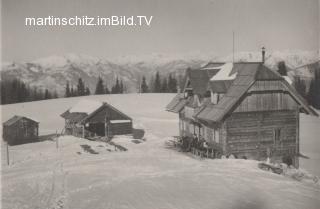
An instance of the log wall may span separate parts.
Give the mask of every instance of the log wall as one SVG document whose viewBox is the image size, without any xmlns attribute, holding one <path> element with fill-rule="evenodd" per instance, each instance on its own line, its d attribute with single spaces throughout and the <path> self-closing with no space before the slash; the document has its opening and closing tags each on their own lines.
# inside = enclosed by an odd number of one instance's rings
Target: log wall
<svg viewBox="0 0 320 209">
<path fill-rule="evenodd" d="M 225 149 L 227 153 L 231 154 L 239 155 L 239 157 L 244 157 L 258 159 L 263 159 L 267 157 L 267 150 L 270 149 L 274 158 L 280 158 L 284 156 L 290 156 L 294 157 L 297 153 L 297 148 L 299 139 L 298 134 L 298 129 L 297 125 L 299 122 L 299 115 L 297 114 L 297 110 L 283 110 L 281 111 L 262 111 L 258 112 L 234 113 L 225 121 L 226 131 L 226 145 Z M 280 129 L 279 141 L 276 138 L 276 131 Z"/>
<path fill-rule="evenodd" d="M 3 129 L 3 139 L 9 143 L 11 145 L 21 144 L 34 141 L 38 139 L 38 128 L 39 130 L 38 123 L 25 119 L 22 119 L 9 126 L 4 126 Z"/>
<path fill-rule="evenodd" d="M 117 135 L 132 134 L 132 122 L 127 122 L 125 123 L 115 123 L 109 124 L 110 126 L 110 131 L 109 135 Z"/>
</svg>

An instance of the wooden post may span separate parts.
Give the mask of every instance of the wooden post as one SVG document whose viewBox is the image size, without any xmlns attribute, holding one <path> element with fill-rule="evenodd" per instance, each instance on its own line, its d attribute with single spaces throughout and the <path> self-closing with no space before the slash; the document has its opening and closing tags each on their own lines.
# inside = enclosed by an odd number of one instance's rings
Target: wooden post
<svg viewBox="0 0 320 209">
<path fill-rule="evenodd" d="M 59 146 L 58 143 L 58 138 L 57 129 L 56 132 L 56 148 L 57 150 Z"/>
<path fill-rule="evenodd" d="M 11 164 L 10 163 L 9 153 L 9 149 L 8 142 L 6 144 L 7 158 L 7 165 Z"/>
<path fill-rule="evenodd" d="M 181 137 L 182 133 L 182 129 L 181 120 L 179 116 L 179 134 Z"/>
<path fill-rule="evenodd" d="M 85 125 L 83 125 L 82 128 L 82 138 L 85 138 Z"/>
<path fill-rule="evenodd" d="M 299 168 L 299 163 L 300 147 L 300 135 L 299 137 L 300 133 L 299 131 L 300 127 L 300 122 L 299 107 L 298 107 L 296 111 L 296 154 L 295 152 L 296 156 L 294 158 L 294 166 L 297 168 Z"/>
</svg>

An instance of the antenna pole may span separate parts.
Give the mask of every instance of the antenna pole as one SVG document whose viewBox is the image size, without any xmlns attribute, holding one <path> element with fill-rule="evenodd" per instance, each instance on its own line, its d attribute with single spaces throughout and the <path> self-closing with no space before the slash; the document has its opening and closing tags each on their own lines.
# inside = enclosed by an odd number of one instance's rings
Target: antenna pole
<svg viewBox="0 0 320 209">
<path fill-rule="evenodd" d="M 233 36 L 233 42 L 232 40 L 233 45 L 232 48 L 233 46 L 232 51 L 233 51 L 232 54 L 233 58 L 232 59 L 233 64 L 234 62 L 234 49 L 235 51 L 234 42 L 234 30 L 232 36 L 233 34 L 232 38 Z"/>
<path fill-rule="evenodd" d="M 11 164 L 10 163 L 9 153 L 9 149 L 8 142 L 6 144 L 7 160 L 7 165 Z"/>
</svg>

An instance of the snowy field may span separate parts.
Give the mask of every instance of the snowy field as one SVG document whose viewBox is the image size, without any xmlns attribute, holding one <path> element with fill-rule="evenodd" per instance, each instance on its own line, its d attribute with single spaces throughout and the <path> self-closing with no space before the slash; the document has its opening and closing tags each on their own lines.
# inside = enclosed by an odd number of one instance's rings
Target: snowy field
<svg viewBox="0 0 320 209">
<path fill-rule="evenodd" d="M 164 111 L 165 105 L 175 96 L 171 94 L 130 94 L 126 95 L 90 96 L 84 98 L 108 102 L 132 117 L 135 127 L 146 130 L 145 139 L 135 144 L 130 136 L 121 136 L 114 138 L 114 142 L 128 149 L 127 151 L 116 151 L 113 146 L 102 142 L 94 142 L 69 136 L 59 137 L 59 150 L 53 140 L 10 147 L 11 165 L 7 167 L 5 147 L 2 145 L 2 208 L 7 209 L 54 209 L 58 208 L 79 209 L 87 209 L 91 208 L 100 209 L 134 209 L 193 209 L 234 208 L 259 209 L 275 208 L 284 209 L 318 209 L 320 204 L 320 186 L 305 182 L 299 182 L 287 177 L 263 171 L 257 168 L 257 162 L 250 160 L 220 160 L 200 159 L 166 147 L 165 142 L 173 136 L 178 134 L 178 116 Z M 59 115 L 83 98 L 79 97 L 2 106 L 2 122 L 15 115 L 24 115 L 37 119 L 40 123 L 40 134 L 49 134 L 61 131 L 65 122 Z M 320 176 L 319 164 L 320 156 L 320 119 L 301 115 L 301 152 L 312 159 L 301 161 L 303 168 Z M 97 154 L 93 154 L 84 150 L 81 145 L 90 146 Z"/>
</svg>

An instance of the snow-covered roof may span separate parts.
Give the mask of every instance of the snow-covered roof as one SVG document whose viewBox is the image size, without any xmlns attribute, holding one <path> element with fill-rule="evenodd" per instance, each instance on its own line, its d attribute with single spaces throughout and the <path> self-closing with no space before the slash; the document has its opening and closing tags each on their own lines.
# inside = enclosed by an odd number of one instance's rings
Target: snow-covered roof
<svg viewBox="0 0 320 209">
<path fill-rule="evenodd" d="M 230 74 L 233 68 L 233 63 L 226 63 L 223 65 L 215 68 L 220 69 L 217 74 L 216 74 L 209 80 L 213 81 L 228 80 L 232 80 L 236 78 L 237 73 L 233 73 L 231 76 Z"/>
<path fill-rule="evenodd" d="M 291 86 L 293 82 L 289 76 L 282 76 Z"/>
<path fill-rule="evenodd" d="M 30 120 L 36 123 L 39 123 L 39 121 L 33 118 L 22 116 L 16 115 L 14 116 L 8 120 L 3 123 L 4 125 L 9 126 L 24 118 L 28 120 Z"/>
<path fill-rule="evenodd" d="M 110 123 L 126 123 L 131 122 L 131 120 L 110 120 Z"/>
<path fill-rule="evenodd" d="M 88 115 L 95 111 L 96 110 L 103 105 L 103 103 L 98 101 L 90 100 L 81 100 L 74 106 L 68 111 L 71 113 L 87 113 Z"/>
</svg>

